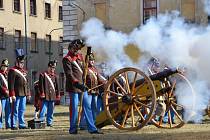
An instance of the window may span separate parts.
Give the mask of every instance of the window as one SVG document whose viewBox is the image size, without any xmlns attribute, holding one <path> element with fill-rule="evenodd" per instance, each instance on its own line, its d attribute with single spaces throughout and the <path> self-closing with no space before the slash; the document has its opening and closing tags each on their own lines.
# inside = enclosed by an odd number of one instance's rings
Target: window
<svg viewBox="0 0 210 140">
<path fill-rule="evenodd" d="M 15 30 L 14 43 L 15 41 L 15 48 L 22 48 L 21 41 L 21 31 L 19 30 Z"/>
<path fill-rule="evenodd" d="M 61 95 L 63 93 L 64 95 L 64 73 L 60 73 L 59 76 L 59 84 Z"/>
<path fill-rule="evenodd" d="M 0 47 L 1 49 L 5 47 L 4 44 L 4 28 L 0 28 Z"/>
<path fill-rule="evenodd" d="M 37 45 L 37 33 L 32 32 L 31 35 L 31 43 L 30 41 L 31 45 L 30 44 L 31 47 L 31 52 L 38 52 Z"/>
<path fill-rule="evenodd" d="M 154 16 L 155 18 L 157 15 L 157 0 L 143 0 L 143 23 L 144 23 L 150 18 Z"/>
<path fill-rule="evenodd" d="M 51 53 L 51 35 L 46 35 L 45 46 L 45 52 L 47 53 Z"/>
<path fill-rule="evenodd" d="M 32 70 L 31 73 L 31 85 L 32 83 L 31 87 L 33 87 L 34 82 L 38 80 L 37 75 L 37 71 Z"/>
<path fill-rule="evenodd" d="M 59 55 L 62 56 L 63 54 L 63 37 L 60 37 L 59 42 L 59 49 L 58 47 L 59 51 Z"/>
<path fill-rule="evenodd" d="M 49 3 L 45 3 L 45 17 L 47 18 L 51 18 L 51 5 Z"/>
<path fill-rule="evenodd" d="M 32 15 L 36 15 L 36 0 L 30 0 L 30 14 Z"/>
<path fill-rule="evenodd" d="M 62 6 L 59 6 L 59 21 L 62 21 L 63 19 L 62 10 Z"/>
<path fill-rule="evenodd" d="M 208 24 L 210 24 L 210 16 L 208 16 Z"/>
<path fill-rule="evenodd" d="M 0 8 L 3 8 L 3 0 L 0 0 Z"/>
<path fill-rule="evenodd" d="M 14 11 L 16 11 L 20 12 L 20 0 L 14 0 Z"/>
</svg>

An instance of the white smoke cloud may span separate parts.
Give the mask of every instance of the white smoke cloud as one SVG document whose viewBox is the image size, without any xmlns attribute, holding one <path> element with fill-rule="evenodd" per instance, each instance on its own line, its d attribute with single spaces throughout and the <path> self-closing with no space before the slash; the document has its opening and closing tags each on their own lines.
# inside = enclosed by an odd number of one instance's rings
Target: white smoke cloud
<svg viewBox="0 0 210 140">
<path fill-rule="evenodd" d="M 182 86 L 177 93 L 178 98 L 178 102 L 187 108 L 185 111 L 186 115 L 185 120 L 192 120 L 198 123 L 202 118 L 204 109 L 209 102 L 210 92 L 209 88 L 210 80 L 210 61 L 208 61 L 209 56 L 210 52 L 210 27 L 203 27 L 185 23 L 184 19 L 180 17 L 179 13 L 175 11 L 175 12 L 159 15 L 157 19 L 152 18 L 144 25 L 139 28 L 134 29 L 129 35 L 118 31 L 110 30 L 105 30 L 102 22 L 96 18 L 92 18 L 83 24 L 83 27 L 81 31 L 81 36 L 86 38 L 88 45 L 92 46 L 94 51 L 99 55 L 106 52 L 107 60 L 108 64 L 111 69 L 111 73 L 123 67 L 134 66 L 136 67 L 136 64 L 133 64 L 129 57 L 125 54 L 124 49 L 129 43 L 134 44 L 143 52 L 148 55 L 148 56 L 142 56 L 139 60 L 139 67 L 141 70 L 143 65 L 149 56 L 154 56 L 160 59 L 161 62 L 166 64 L 171 67 L 185 67 L 187 70 L 187 75 L 196 91 L 187 93 Z"/>
<path fill-rule="evenodd" d="M 111 68 L 110 72 L 113 72 L 121 68 L 129 66 L 132 66 L 132 62 L 129 57 L 125 54 L 124 49 L 124 48 L 129 42 L 128 37 L 125 33 L 113 31 L 114 30 L 105 30 L 104 27 L 103 23 L 99 20 L 95 18 L 92 18 L 83 24 L 83 28 L 81 32 L 81 36 L 87 38 L 87 39 L 86 43 L 91 46 L 92 46 L 94 51 L 96 51 L 99 56 L 104 54 L 108 57 L 107 66 Z"/>
<path fill-rule="evenodd" d="M 205 11 L 209 16 L 210 14 L 210 0 L 204 0 L 204 5 Z"/>
</svg>

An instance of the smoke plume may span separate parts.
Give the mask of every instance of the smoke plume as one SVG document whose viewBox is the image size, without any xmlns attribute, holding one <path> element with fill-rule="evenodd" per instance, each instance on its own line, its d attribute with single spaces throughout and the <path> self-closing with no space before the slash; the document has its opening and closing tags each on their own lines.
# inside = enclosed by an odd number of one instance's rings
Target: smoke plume
<svg viewBox="0 0 210 140">
<path fill-rule="evenodd" d="M 140 69 L 144 69 L 147 62 L 150 57 L 153 56 L 158 58 L 162 64 L 165 64 L 170 67 L 176 67 L 185 68 L 187 77 L 190 81 L 194 90 L 188 89 L 184 89 L 188 86 L 182 86 L 185 84 L 177 85 L 177 95 L 179 103 L 186 107 L 185 116 L 185 120 L 198 122 L 202 120 L 203 113 L 209 102 L 210 93 L 208 85 L 210 85 L 210 61 L 208 61 L 210 50 L 210 28 L 186 23 L 184 19 L 180 16 L 179 12 L 175 11 L 171 13 L 161 14 L 156 18 L 151 18 L 146 24 L 134 29 L 130 34 L 126 34 L 119 31 L 110 30 L 106 30 L 102 22 L 96 18 L 92 18 L 85 22 L 81 31 L 81 36 L 86 38 L 87 44 L 93 47 L 93 49 L 97 55 L 105 56 L 110 69 L 110 74 L 121 68 L 131 66 L 136 67 Z M 126 54 L 124 48 L 129 44 L 134 44 L 139 48 L 144 55 L 139 58 L 139 62 L 134 64 Z"/>
<path fill-rule="evenodd" d="M 205 11 L 209 16 L 210 14 L 210 0 L 205 0 L 204 3 Z"/>
</svg>

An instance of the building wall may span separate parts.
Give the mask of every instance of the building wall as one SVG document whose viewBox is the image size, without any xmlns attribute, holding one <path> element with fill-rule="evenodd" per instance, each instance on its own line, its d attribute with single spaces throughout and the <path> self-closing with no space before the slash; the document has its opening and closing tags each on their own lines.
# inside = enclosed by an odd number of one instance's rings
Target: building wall
<svg viewBox="0 0 210 140">
<path fill-rule="evenodd" d="M 181 5 L 181 0 L 160 0 L 159 3 L 160 3 L 159 6 L 159 12 L 162 13 L 166 12 L 167 10 L 169 12 L 173 10 L 177 10 L 180 11 Z"/>
<path fill-rule="evenodd" d="M 50 1 L 48 0 L 36 0 L 37 15 L 35 16 L 30 15 L 30 7 L 29 0 L 26 0 L 27 14 L 27 48 L 28 52 L 27 56 L 28 64 L 28 77 L 32 86 L 31 75 L 32 71 L 37 71 L 37 78 L 40 71 L 46 70 L 49 59 L 49 54 L 46 53 L 46 45 L 45 41 L 46 37 L 46 34 L 51 34 L 52 43 L 51 47 L 52 53 L 51 58 L 59 61 L 57 69 L 57 74 L 63 72 L 62 67 L 61 61 L 63 56 L 59 54 L 59 40 L 63 35 L 63 30 L 61 29 L 53 31 L 51 30 L 58 28 L 63 28 L 63 22 L 58 20 L 59 6 L 62 6 L 62 0 L 50 0 L 51 3 L 51 18 L 46 20 L 45 15 L 45 1 Z M 5 36 L 4 34 L 5 45 L 5 49 L 0 49 L 0 62 L 4 57 L 8 58 L 11 66 L 13 66 L 16 57 L 15 55 L 15 51 L 14 38 L 15 30 L 21 30 L 22 40 L 22 46 L 24 50 L 26 49 L 25 45 L 25 41 L 24 8 L 24 1 L 20 0 L 21 5 L 20 12 L 14 12 L 13 4 L 13 0 L 4 0 L 4 4 L 3 9 L 0 9 L 0 28 L 4 28 Z M 37 33 L 37 38 L 38 52 L 31 52 L 30 49 L 31 32 Z"/>
<path fill-rule="evenodd" d="M 74 15 L 78 21 L 74 23 L 77 28 L 74 28 L 74 32 L 78 33 L 72 38 L 67 38 L 70 40 L 79 37 L 79 32 L 81 28 L 83 22 L 87 20 L 91 17 L 96 17 L 100 19 L 104 23 L 106 27 L 128 33 L 136 27 L 143 25 L 143 0 L 63 0 L 69 3 L 76 3 L 78 7 L 74 7 L 75 11 L 74 12 L 78 15 Z M 202 0 L 157 0 L 157 13 L 161 13 L 170 12 L 174 10 L 179 11 L 181 15 L 185 18 L 186 22 L 201 24 L 207 24 L 207 15 L 204 13 Z M 133 49 L 125 49 L 128 55 L 135 61 L 136 61 L 135 57 L 139 57 L 139 53 L 134 53 Z M 67 30 L 64 25 L 64 33 L 66 29 Z M 66 31 L 67 32 L 70 34 L 70 32 Z M 67 20 L 68 14 L 66 18 Z M 126 48 L 130 48 L 129 46 Z"/>
<path fill-rule="evenodd" d="M 141 13 L 140 8 L 140 4 L 141 4 L 139 0 L 131 0 L 133 1 L 127 0 L 110 0 L 109 11 L 109 25 L 114 29 L 126 32 L 129 32 L 133 30 L 133 29 L 141 24 L 141 19 L 140 15 Z"/>
<path fill-rule="evenodd" d="M 143 0 L 90 0 L 73 0 L 74 2 L 78 4 L 85 12 L 85 18 L 86 20 L 93 16 L 97 17 L 103 21 L 105 25 L 112 28 L 116 30 L 120 30 L 125 32 L 129 32 L 134 28 L 140 25 L 142 25 L 143 8 L 142 3 L 143 5 Z M 205 24 L 207 23 L 207 15 L 204 13 L 202 0 L 157 0 L 158 4 L 158 13 L 164 13 L 168 11 L 169 12 L 173 10 L 177 10 L 180 11 L 181 15 L 185 17 L 185 19 L 190 21 L 193 22 Z M 82 18 L 82 14 L 81 10 L 77 10 L 78 16 L 78 24 L 79 30 L 81 27 L 81 23 L 83 22 Z M 69 0 L 67 1 L 73 1 L 71 0 Z"/>
</svg>

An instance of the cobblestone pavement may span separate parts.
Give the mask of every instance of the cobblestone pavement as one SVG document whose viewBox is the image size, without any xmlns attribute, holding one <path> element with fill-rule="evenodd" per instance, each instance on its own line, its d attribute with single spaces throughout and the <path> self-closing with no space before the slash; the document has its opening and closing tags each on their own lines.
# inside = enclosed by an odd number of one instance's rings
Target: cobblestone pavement
<svg viewBox="0 0 210 140">
<path fill-rule="evenodd" d="M 59 140 L 85 140 L 89 139 L 96 140 L 98 139 L 103 140 L 135 140 L 133 139 L 140 140 L 195 140 L 210 140 L 210 125 L 209 118 L 206 119 L 203 124 L 185 124 L 182 128 L 176 129 L 159 129 L 152 125 L 148 125 L 137 131 L 123 131 L 118 129 L 111 125 L 105 127 L 101 130 L 105 134 L 96 135 L 90 134 L 86 131 L 81 131 L 76 135 L 70 135 L 68 132 L 69 125 L 68 118 L 68 106 L 56 106 L 55 110 L 54 119 L 54 123 L 53 127 L 47 127 L 44 129 L 38 129 L 16 130 L 12 130 L 4 129 L 0 130 L 0 139 L 21 140 L 36 140 L 40 139 Z M 34 109 L 32 105 L 28 105 L 26 115 L 26 121 L 33 119 L 33 113 Z"/>
</svg>

